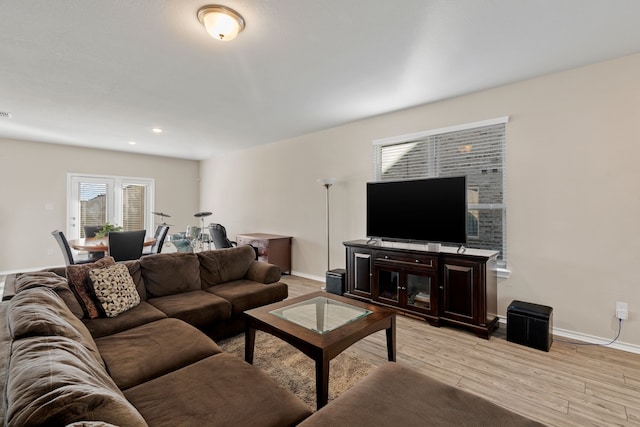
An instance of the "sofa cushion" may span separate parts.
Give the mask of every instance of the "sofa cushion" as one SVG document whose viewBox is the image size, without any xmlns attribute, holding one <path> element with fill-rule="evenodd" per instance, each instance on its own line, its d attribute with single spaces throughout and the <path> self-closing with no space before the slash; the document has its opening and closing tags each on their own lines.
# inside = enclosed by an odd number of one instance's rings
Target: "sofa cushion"
<svg viewBox="0 0 640 427">
<path fill-rule="evenodd" d="M 221 350 L 214 341 L 192 326 L 178 319 L 164 319 L 150 323 L 119 333 L 97 339 L 96 343 L 106 364 L 107 369 L 118 387 L 123 390 L 183 367 L 214 354 L 219 354 Z"/>
<path fill-rule="evenodd" d="M 428 377 L 412 369 L 393 362 L 388 362 L 375 370 L 352 388 L 300 424 L 300 427 L 320 427 L 337 425 L 354 426 L 410 426 L 421 427 L 426 425 L 439 427 L 460 426 L 489 426 L 494 427 L 541 426 L 543 425 L 501 407 L 478 396 Z"/>
<path fill-rule="evenodd" d="M 244 245 L 239 247 L 201 252 L 197 254 L 200 264 L 200 271 L 202 286 L 203 289 L 222 283 L 244 278 L 250 266 L 255 261 L 255 252 L 251 246 Z"/>
<path fill-rule="evenodd" d="M 20 291 L 8 304 L 7 321 L 11 335 L 14 340 L 32 336 L 63 336 L 78 342 L 90 351 L 97 363 L 103 363 L 97 347 L 90 333 L 82 322 L 74 315 L 56 292 L 48 288 L 32 288 Z"/>
<path fill-rule="evenodd" d="M 238 280 L 208 288 L 206 291 L 223 298 L 231 303 L 232 307 L 232 314 L 236 315 L 250 309 L 262 306 L 283 300 L 288 297 L 288 288 L 286 284 L 279 282 L 267 284 L 259 283 L 248 280 Z"/>
<path fill-rule="evenodd" d="M 220 353 L 163 376 L 124 391 L 125 396 L 133 403 L 151 426 L 163 426 L 190 425 L 197 426 L 293 426 L 311 414 L 311 410 L 294 395 L 277 383 L 264 372 L 227 353 Z"/>
<path fill-rule="evenodd" d="M 97 364 L 84 346 L 66 337 L 31 337 L 12 342 L 12 355 L 6 389 L 7 408 L 6 419 L 7 426 L 53 425 L 64 425 L 78 421 L 101 421 L 122 426 L 146 426 L 144 419 L 125 398 L 101 365 Z"/>
<path fill-rule="evenodd" d="M 204 291 L 198 290 L 199 291 L 186 292 L 181 294 L 149 299 L 148 302 L 170 317 L 176 318 L 184 321 L 198 328 L 203 329 L 210 327 L 213 324 L 230 318 L 231 314 L 231 304 L 223 298 Z"/>
<path fill-rule="evenodd" d="M 147 298 L 153 298 L 177 294 L 201 289 L 200 274 L 200 269 L 197 255 L 193 253 L 168 253 L 142 257 L 140 261 L 142 276 L 148 293 Z"/>
<path fill-rule="evenodd" d="M 168 317 L 164 313 L 151 305 L 147 302 L 141 302 L 139 305 L 113 318 L 82 319 L 85 325 L 95 339 L 96 338 L 120 332 L 144 324 L 159 320 Z"/>
<path fill-rule="evenodd" d="M 121 263 L 101 269 L 94 269 L 89 271 L 89 277 L 96 296 L 106 317 L 114 317 L 140 304 L 140 296 L 126 266 Z"/>
<path fill-rule="evenodd" d="M 138 292 L 142 301 L 146 301 L 147 297 L 143 278 L 142 277 L 142 272 L 139 260 L 129 260 L 118 263 L 127 266 L 127 267 Z"/>
<path fill-rule="evenodd" d="M 91 318 L 95 318 L 100 317 L 101 312 L 92 287 L 88 277 L 88 272 L 93 269 L 108 267 L 115 264 L 114 258 L 107 256 L 93 263 L 67 266 L 66 274 L 69 286 L 75 295 L 83 310 L 86 317 Z"/>
<path fill-rule="evenodd" d="M 82 319 L 84 315 L 83 310 L 75 295 L 70 289 L 63 269 L 62 276 L 50 271 L 46 271 L 23 273 L 16 274 L 15 279 L 15 293 L 34 287 L 46 287 L 54 290 L 64 301 L 76 317 Z"/>
</svg>

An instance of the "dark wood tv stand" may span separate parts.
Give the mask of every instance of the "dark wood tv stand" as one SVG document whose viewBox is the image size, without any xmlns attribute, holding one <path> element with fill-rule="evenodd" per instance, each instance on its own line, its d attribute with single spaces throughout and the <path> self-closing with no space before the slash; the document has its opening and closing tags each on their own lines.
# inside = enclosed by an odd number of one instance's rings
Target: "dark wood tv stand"
<svg viewBox="0 0 640 427">
<path fill-rule="evenodd" d="M 369 243 L 366 239 L 344 242 L 346 249 L 346 297 L 394 308 L 400 312 L 421 318 L 436 326 L 446 324 L 459 326 L 471 330 L 479 336 L 487 339 L 497 326 L 497 271 L 496 266 L 498 251 L 468 249 L 459 254 L 456 247 L 443 246 L 436 252 L 428 250 L 426 244 L 403 243 L 380 241 Z"/>
</svg>

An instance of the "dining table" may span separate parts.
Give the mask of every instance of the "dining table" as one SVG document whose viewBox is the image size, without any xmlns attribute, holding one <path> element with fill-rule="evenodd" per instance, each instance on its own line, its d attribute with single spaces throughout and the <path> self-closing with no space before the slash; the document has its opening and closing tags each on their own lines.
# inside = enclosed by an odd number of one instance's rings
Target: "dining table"
<svg viewBox="0 0 640 427">
<path fill-rule="evenodd" d="M 92 237 L 94 238 L 86 238 L 70 239 L 68 242 L 71 247 L 76 250 L 80 251 L 99 252 L 103 252 L 108 253 L 109 247 L 108 237 L 104 237 L 100 238 Z M 157 240 L 153 237 L 145 237 L 143 245 L 144 247 L 153 245 Z"/>
</svg>

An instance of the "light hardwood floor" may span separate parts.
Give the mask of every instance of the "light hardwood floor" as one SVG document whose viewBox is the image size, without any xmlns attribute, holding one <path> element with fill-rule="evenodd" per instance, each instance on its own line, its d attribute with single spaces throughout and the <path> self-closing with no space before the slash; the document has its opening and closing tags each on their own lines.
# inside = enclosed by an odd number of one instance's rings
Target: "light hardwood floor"
<svg viewBox="0 0 640 427">
<path fill-rule="evenodd" d="M 640 425 L 640 355 L 600 346 L 583 346 L 554 342 L 549 352 L 540 351 L 506 341 L 506 330 L 504 325 L 488 340 L 482 339 L 469 332 L 451 327 L 434 327 L 420 320 L 398 314 L 397 321 L 397 362 L 408 365 L 425 374 L 485 398 L 509 409 L 551 426 L 619 426 Z M 376 366 L 386 362 L 386 335 L 381 330 L 350 347 L 358 355 Z M 289 285 L 289 296 L 293 297 L 319 290 L 323 283 L 299 277 L 286 275 L 281 280 Z"/>
</svg>

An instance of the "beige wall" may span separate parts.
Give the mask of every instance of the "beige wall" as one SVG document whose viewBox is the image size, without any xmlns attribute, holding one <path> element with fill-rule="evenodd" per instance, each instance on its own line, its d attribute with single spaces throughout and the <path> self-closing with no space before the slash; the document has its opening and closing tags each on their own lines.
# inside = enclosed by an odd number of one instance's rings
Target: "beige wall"
<svg viewBox="0 0 640 427">
<path fill-rule="evenodd" d="M 56 229 L 66 231 L 67 217 L 67 173 L 81 173 L 151 178 L 155 179 L 155 208 L 173 214 L 170 223 L 175 224 L 169 231 L 182 231 L 193 222 L 193 214 L 198 210 L 199 190 L 198 180 L 199 162 L 143 155 L 23 141 L 0 139 L 0 234 L 2 241 L 0 248 L 0 272 L 11 271 L 64 264 L 60 250 L 50 232 Z M 44 209 L 46 204 L 53 205 L 53 210 Z"/>
<path fill-rule="evenodd" d="M 511 116 L 507 129 L 507 250 L 511 277 L 499 282 L 499 309 L 502 316 L 511 300 L 518 299 L 553 306 L 556 328 L 587 336 L 611 338 L 616 334 L 615 301 L 629 302 L 630 316 L 623 329 L 621 341 L 640 346 L 640 283 L 635 266 L 640 253 L 640 198 L 638 194 L 640 147 L 638 124 L 640 120 L 640 54 L 389 114 L 253 149 L 217 157 L 201 163 L 201 208 L 213 210 L 215 221 L 225 224 L 231 236 L 241 232 L 266 232 L 293 235 L 293 271 L 322 277 L 325 270 L 324 190 L 315 178 L 331 176 L 339 180 L 331 190 L 331 268 L 345 267 L 343 241 L 365 237 L 365 183 L 372 178 L 372 140 L 507 115 Z"/>
</svg>

